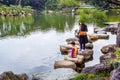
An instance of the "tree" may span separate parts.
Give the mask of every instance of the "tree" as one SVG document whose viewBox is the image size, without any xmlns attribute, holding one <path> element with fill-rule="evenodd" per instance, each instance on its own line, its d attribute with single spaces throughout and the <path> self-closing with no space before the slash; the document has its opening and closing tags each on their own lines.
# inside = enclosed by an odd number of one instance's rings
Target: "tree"
<svg viewBox="0 0 120 80">
<path fill-rule="evenodd" d="M 89 3 L 95 6 L 105 10 L 115 9 L 119 9 L 120 7 L 120 0 L 80 0 L 83 1 L 86 3 Z"/>
<path fill-rule="evenodd" d="M 47 0 L 45 3 L 45 7 L 46 9 L 55 10 L 59 8 L 58 4 L 58 0 Z"/>
<path fill-rule="evenodd" d="M 59 0 L 59 5 L 62 6 L 66 6 L 71 7 L 72 6 L 76 6 L 77 4 L 76 0 Z"/>
<path fill-rule="evenodd" d="M 23 0 L 16 0 L 16 3 L 17 5 L 21 5 L 21 1 Z"/>
<path fill-rule="evenodd" d="M 97 9 L 92 9 L 90 10 L 86 8 L 82 9 L 78 9 L 77 11 L 77 15 L 78 13 L 80 15 L 79 22 L 86 23 L 92 23 L 100 27 L 103 27 L 104 26 L 104 22 L 108 21 L 107 20 L 107 19 L 105 11 L 100 11 Z"/>
<path fill-rule="evenodd" d="M 45 8 L 45 3 L 49 0 L 0 0 L 0 4 L 1 3 L 5 5 L 9 5 L 7 6 L 12 5 L 16 5 L 27 6 L 31 6 L 35 9 L 41 10 Z"/>
<path fill-rule="evenodd" d="M 58 4 L 59 2 L 59 6 L 61 6 L 64 10 L 66 12 L 70 12 L 71 11 L 71 7 L 73 7 L 77 6 L 77 1 L 75 0 L 59 0 Z"/>
</svg>

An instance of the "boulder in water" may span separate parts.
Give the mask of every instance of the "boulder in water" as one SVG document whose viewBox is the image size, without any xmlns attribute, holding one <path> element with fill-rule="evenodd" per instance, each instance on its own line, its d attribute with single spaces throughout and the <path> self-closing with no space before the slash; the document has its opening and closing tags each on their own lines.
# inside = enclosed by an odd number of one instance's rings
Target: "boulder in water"
<svg viewBox="0 0 120 80">
<path fill-rule="evenodd" d="M 86 51 L 79 51 L 78 53 L 79 55 L 83 55 L 85 60 L 86 61 L 87 61 L 93 57 L 93 50 L 89 49 L 84 50 Z"/>
<path fill-rule="evenodd" d="M 74 62 L 65 60 L 61 60 L 59 61 L 55 61 L 54 67 L 55 69 L 58 68 L 71 68 L 75 70 L 76 68 L 76 64 Z"/>
<path fill-rule="evenodd" d="M 32 80 L 70 80 L 74 78 L 74 76 L 78 73 L 72 69 L 68 68 L 58 68 L 60 69 L 56 69 L 42 73 L 33 74 L 33 76 Z"/>
<path fill-rule="evenodd" d="M 27 74 L 15 74 L 11 71 L 7 71 L 9 72 L 5 72 L 0 75 L 0 80 L 28 80 L 28 78 Z"/>
<path fill-rule="evenodd" d="M 82 55 L 77 55 L 77 57 L 75 58 L 73 58 L 68 55 L 66 56 L 65 56 L 64 60 L 66 60 L 71 61 L 78 64 L 82 64 L 84 60 L 84 56 Z"/>
</svg>

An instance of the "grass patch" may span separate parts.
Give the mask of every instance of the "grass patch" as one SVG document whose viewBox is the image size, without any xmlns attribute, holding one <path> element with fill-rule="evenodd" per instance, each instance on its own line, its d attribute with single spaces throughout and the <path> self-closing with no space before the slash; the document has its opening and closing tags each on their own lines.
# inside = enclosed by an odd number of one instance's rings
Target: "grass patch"
<svg viewBox="0 0 120 80">
<path fill-rule="evenodd" d="M 76 75 L 73 80 L 90 80 L 94 78 L 103 77 L 109 77 L 110 75 L 110 73 L 108 72 L 102 72 L 104 73 L 91 74 L 86 75 L 80 74 Z"/>
</svg>

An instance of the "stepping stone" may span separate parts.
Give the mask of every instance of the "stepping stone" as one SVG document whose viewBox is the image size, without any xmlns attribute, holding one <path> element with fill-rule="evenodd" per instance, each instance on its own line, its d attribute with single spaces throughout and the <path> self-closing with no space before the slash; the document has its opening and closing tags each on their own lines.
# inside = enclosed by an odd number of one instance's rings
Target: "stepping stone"
<svg viewBox="0 0 120 80">
<path fill-rule="evenodd" d="M 77 57 L 75 58 L 73 58 L 68 55 L 66 56 L 65 56 L 64 60 L 66 60 L 71 61 L 78 64 L 82 64 L 84 60 L 84 56 L 82 55 L 77 55 Z"/>
<path fill-rule="evenodd" d="M 55 61 L 54 67 L 55 69 L 58 68 L 71 68 L 75 70 L 76 68 L 76 64 L 74 62 L 66 60 L 61 60 L 59 61 Z"/>
</svg>

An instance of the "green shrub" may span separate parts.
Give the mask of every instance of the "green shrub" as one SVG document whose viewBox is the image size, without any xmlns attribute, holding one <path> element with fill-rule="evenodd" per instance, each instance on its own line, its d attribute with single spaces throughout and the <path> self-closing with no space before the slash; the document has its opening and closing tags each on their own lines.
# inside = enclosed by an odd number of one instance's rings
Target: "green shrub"
<svg viewBox="0 0 120 80">
<path fill-rule="evenodd" d="M 100 27 L 104 27 L 105 26 L 104 23 L 105 22 L 107 21 L 107 16 L 105 11 L 101 11 L 97 9 L 93 8 L 94 9 L 82 8 L 84 9 L 79 9 L 75 12 L 80 15 L 79 22 L 90 23 L 92 23 Z"/>
</svg>

